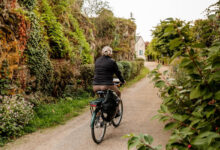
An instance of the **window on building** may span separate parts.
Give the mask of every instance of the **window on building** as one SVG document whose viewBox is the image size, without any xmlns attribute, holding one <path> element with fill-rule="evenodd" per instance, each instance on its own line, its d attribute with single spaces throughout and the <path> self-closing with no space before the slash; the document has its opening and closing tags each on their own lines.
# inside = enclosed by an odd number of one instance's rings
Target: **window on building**
<svg viewBox="0 0 220 150">
<path fill-rule="evenodd" d="M 143 50 L 139 50 L 139 55 L 143 55 Z"/>
</svg>

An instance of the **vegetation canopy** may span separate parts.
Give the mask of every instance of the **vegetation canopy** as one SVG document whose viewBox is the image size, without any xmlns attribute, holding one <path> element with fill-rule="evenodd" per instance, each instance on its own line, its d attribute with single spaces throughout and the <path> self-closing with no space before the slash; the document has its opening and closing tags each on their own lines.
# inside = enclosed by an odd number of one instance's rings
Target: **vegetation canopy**
<svg viewBox="0 0 220 150">
<path fill-rule="evenodd" d="M 167 150 L 179 149 L 180 150 L 190 149 L 195 150 L 204 150 L 211 149 L 215 150 L 220 148 L 220 131 L 219 127 L 220 119 L 219 113 L 220 113 L 220 59 L 219 16 L 220 4 L 219 2 L 209 8 L 207 19 L 194 21 L 196 22 L 192 25 L 186 24 L 179 20 L 168 19 L 168 21 L 162 21 L 153 32 L 154 38 L 152 42 L 154 50 L 159 52 L 163 56 L 168 56 L 170 59 L 172 71 L 169 75 L 167 71 L 160 73 L 160 64 L 156 69 L 151 72 L 151 77 L 155 84 L 155 87 L 159 88 L 160 97 L 164 100 L 159 111 L 158 109 L 159 114 L 154 117 L 166 123 L 164 130 L 172 130 L 172 134 L 170 138 L 169 142 L 166 146 Z M 211 9 L 213 7 L 216 9 Z"/>
</svg>

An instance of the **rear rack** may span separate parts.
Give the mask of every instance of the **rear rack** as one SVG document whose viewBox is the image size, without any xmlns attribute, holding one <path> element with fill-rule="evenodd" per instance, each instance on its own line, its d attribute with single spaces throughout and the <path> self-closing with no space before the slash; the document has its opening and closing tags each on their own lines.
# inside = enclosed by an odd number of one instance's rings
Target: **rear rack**
<svg viewBox="0 0 220 150">
<path fill-rule="evenodd" d="M 106 94 L 107 92 L 107 90 L 100 90 L 95 92 L 98 94 Z"/>
</svg>

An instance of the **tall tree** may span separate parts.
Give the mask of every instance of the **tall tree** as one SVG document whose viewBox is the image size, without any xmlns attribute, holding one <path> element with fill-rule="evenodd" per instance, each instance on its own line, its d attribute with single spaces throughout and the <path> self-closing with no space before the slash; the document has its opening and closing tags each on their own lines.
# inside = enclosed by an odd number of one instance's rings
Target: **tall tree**
<svg viewBox="0 0 220 150">
<path fill-rule="evenodd" d="M 153 48 L 154 50 L 159 52 L 160 53 L 164 56 L 172 57 L 176 51 L 179 51 L 185 49 L 186 45 L 191 41 L 190 36 L 190 27 L 189 23 L 185 23 L 185 22 L 178 19 L 175 19 L 169 18 L 165 20 L 160 22 L 160 24 L 155 27 L 155 30 L 153 30 L 153 38 L 155 41 L 154 47 Z"/>
<path fill-rule="evenodd" d="M 109 2 L 104 1 L 100 0 L 84 0 L 83 8 L 82 9 L 83 13 L 90 17 L 98 16 L 104 9 L 110 9 Z"/>
</svg>

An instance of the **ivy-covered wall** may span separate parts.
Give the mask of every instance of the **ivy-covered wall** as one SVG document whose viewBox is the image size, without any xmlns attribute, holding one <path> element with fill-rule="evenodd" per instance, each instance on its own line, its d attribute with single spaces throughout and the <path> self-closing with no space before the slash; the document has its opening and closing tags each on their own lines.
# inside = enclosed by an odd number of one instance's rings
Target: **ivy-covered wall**
<svg viewBox="0 0 220 150">
<path fill-rule="evenodd" d="M 7 78 L 7 82 L 4 82 L 8 88 L 1 87 L 4 89 L 8 89 L 6 93 L 15 94 L 21 93 L 27 95 L 31 95 L 34 93 L 40 93 L 57 97 L 62 95 L 66 86 L 71 86 L 75 89 L 84 88 L 78 84 L 83 82 L 80 76 L 80 66 L 87 64 L 93 64 L 96 57 L 100 55 L 100 52 L 103 46 L 110 45 L 117 53 L 113 56 L 118 60 L 133 60 L 134 56 L 134 42 L 136 27 L 135 23 L 127 19 L 116 18 L 112 12 L 108 10 L 104 10 L 97 18 L 88 18 L 81 13 L 81 8 L 83 1 L 79 0 L 0 0 L 0 71 L 0 79 Z"/>
<path fill-rule="evenodd" d="M 27 78 L 26 78 L 28 73 L 27 68 L 25 65 L 25 58 L 24 51 L 26 47 L 28 38 L 28 31 L 30 28 L 30 23 L 26 17 L 25 16 L 25 15 L 20 12 L 15 10 L 16 5 L 16 1 L 10 1 L 10 2 L 3 0 L 5 1 L 0 1 L 0 70 L 1 70 L 0 74 L 1 90 L 0 92 L 2 95 L 7 94 L 14 94 L 15 92 L 20 93 L 20 91 L 26 87 Z M 15 83 L 19 83 L 20 84 L 15 84 Z"/>
</svg>

